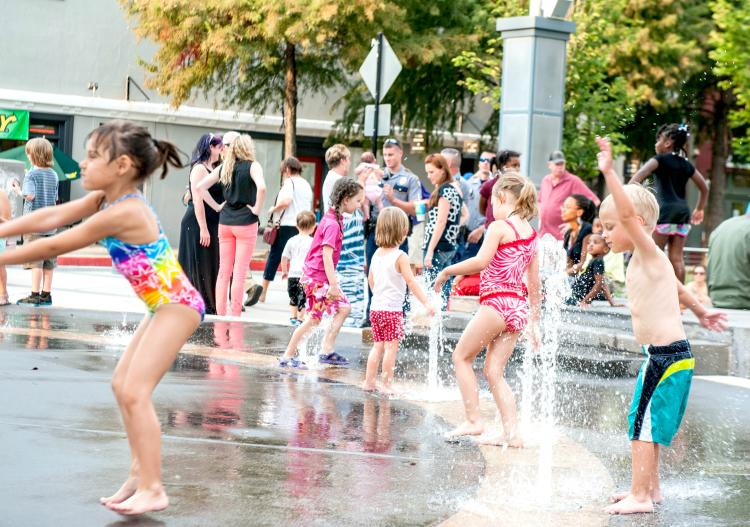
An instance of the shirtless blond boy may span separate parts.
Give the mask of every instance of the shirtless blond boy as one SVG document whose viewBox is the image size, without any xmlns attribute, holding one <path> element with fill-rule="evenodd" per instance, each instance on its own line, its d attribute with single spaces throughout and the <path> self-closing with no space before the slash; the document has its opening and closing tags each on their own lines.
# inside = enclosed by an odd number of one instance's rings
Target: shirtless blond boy
<svg viewBox="0 0 750 527">
<path fill-rule="evenodd" d="M 707 311 L 676 278 L 671 264 L 665 253 L 657 247 L 651 236 L 659 213 L 658 205 L 653 194 L 639 185 L 622 185 L 612 166 L 611 146 L 606 139 L 598 138 L 598 163 L 611 193 L 601 204 L 600 213 L 604 238 L 614 252 L 633 251 L 627 271 L 626 287 L 634 334 L 647 357 L 639 373 L 628 419 L 632 461 L 632 481 L 630 491 L 612 496 L 615 503 L 604 510 L 611 514 L 647 513 L 654 511 L 654 503 L 661 503 L 658 466 L 659 445 L 669 445 L 677 431 L 686 407 L 694 368 L 694 359 L 683 328 L 680 309 L 681 302 L 691 309 L 704 327 L 721 332 L 726 328 L 726 314 Z"/>
</svg>

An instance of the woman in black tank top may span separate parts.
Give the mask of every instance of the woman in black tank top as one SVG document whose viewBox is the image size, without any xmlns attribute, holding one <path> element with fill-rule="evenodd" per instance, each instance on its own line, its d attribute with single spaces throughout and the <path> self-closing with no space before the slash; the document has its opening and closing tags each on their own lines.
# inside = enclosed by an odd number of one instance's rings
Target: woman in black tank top
<svg viewBox="0 0 750 527">
<path fill-rule="evenodd" d="M 691 224 L 696 225 L 702 223 L 708 195 L 708 187 L 704 178 L 682 154 L 687 155 L 685 148 L 689 134 L 686 125 L 669 124 L 661 127 L 657 133 L 655 148 L 657 155 L 649 160 L 631 179 L 629 183 L 641 183 L 653 173 L 660 212 L 653 238 L 658 246 L 663 249 L 667 245 L 668 255 L 678 279 L 684 283 L 685 272 L 683 251 Z M 686 187 L 689 180 L 693 181 L 699 189 L 700 195 L 695 210 L 691 213 L 686 197 Z"/>
<path fill-rule="evenodd" d="M 263 206 L 266 189 L 262 168 L 255 160 L 254 144 L 249 135 L 242 134 L 233 141 L 226 150 L 224 163 L 201 182 L 200 187 L 207 188 L 217 181 L 221 182 L 224 203 L 219 216 L 219 272 L 216 284 L 216 312 L 220 315 L 227 315 L 227 293 L 231 279 L 231 307 L 229 311 L 232 316 L 240 316 L 244 291 L 244 282 L 252 259 L 258 232 L 258 217 Z"/>
</svg>

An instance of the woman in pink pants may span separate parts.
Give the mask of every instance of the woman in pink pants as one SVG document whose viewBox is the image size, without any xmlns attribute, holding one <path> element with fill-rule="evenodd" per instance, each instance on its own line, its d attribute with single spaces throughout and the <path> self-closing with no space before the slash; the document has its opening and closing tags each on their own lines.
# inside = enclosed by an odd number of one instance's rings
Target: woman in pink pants
<svg viewBox="0 0 750 527">
<path fill-rule="evenodd" d="M 243 133 L 228 145 L 224 155 L 224 163 L 205 178 L 198 186 L 203 189 L 209 187 L 217 181 L 221 181 L 225 202 L 219 216 L 219 242 L 220 256 L 219 271 L 216 287 L 216 310 L 218 315 L 227 315 L 227 293 L 231 279 L 231 297 L 230 315 L 240 317 L 242 306 L 244 281 L 253 255 L 258 233 L 258 216 L 263 207 L 266 189 L 262 168 L 255 158 L 254 144 L 250 136 Z"/>
</svg>

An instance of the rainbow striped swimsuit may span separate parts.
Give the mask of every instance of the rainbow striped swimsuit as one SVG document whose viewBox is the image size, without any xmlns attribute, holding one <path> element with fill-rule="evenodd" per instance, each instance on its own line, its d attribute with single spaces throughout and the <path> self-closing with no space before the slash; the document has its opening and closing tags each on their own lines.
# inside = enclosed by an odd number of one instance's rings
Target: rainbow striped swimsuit
<svg viewBox="0 0 750 527">
<path fill-rule="evenodd" d="M 203 320 L 205 313 L 205 304 L 203 299 L 184 273 L 169 243 L 157 218 L 159 229 L 159 236 L 157 240 L 146 244 L 130 244 L 113 237 L 108 237 L 101 241 L 109 252 L 114 266 L 130 283 L 137 296 L 144 302 L 151 315 L 162 305 L 172 303 L 179 303 L 195 309 Z M 145 199 L 141 194 L 126 194 L 110 204 L 105 204 L 105 208 L 130 198 Z"/>
</svg>

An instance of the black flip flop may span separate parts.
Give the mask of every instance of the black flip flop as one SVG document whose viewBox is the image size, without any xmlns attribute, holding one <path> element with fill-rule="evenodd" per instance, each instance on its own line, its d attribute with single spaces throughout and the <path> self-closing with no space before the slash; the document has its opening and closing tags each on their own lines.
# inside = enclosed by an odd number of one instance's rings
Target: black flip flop
<svg viewBox="0 0 750 527">
<path fill-rule="evenodd" d="M 251 293 L 250 290 L 246 291 L 248 297 L 243 306 L 250 307 L 255 305 L 258 301 L 262 293 L 263 289 L 261 285 L 255 285 Z"/>
</svg>

